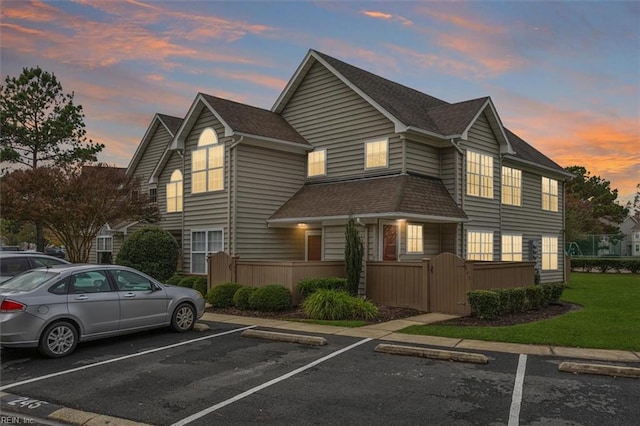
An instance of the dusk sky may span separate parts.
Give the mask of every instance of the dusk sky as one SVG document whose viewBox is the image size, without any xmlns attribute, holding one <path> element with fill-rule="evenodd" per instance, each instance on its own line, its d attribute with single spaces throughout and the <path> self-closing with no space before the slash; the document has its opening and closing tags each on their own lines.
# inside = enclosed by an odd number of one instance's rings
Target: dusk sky
<svg viewBox="0 0 640 426">
<path fill-rule="evenodd" d="M 98 160 L 126 168 L 156 111 L 184 118 L 198 91 L 268 109 L 270 109 L 307 52 L 311 48 L 451 103 L 490 95 L 505 126 L 563 166 L 580 165 L 610 181 L 623 203 L 632 197 L 640 180 L 640 1 L 456 1 L 368 1 L 130 1 L 102 0 L 51 1 L 1 0 L 0 23 L 2 85 L 7 75 L 18 76 L 24 67 L 40 67 L 57 75 L 65 92 L 75 92 L 75 101 L 83 106 L 89 138 L 107 145 Z"/>
</svg>

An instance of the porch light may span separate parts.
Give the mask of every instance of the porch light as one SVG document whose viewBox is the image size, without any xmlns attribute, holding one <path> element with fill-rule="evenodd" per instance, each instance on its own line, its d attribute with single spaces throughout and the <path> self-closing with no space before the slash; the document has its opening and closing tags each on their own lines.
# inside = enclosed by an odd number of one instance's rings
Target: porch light
<svg viewBox="0 0 640 426">
<path fill-rule="evenodd" d="M 306 228 L 307 224 L 303 222 L 301 222 L 296 225 L 300 228 Z"/>
</svg>

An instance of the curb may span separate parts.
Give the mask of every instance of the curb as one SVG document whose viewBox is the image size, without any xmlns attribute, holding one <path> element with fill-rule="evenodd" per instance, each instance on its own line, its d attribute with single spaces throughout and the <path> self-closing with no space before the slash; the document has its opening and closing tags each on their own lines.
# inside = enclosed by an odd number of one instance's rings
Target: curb
<svg viewBox="0 0 640 426">
<path fill-rule="evenodd" d="M 472 363 L 483 364 L 488 364 L 488 359 L 485 355 L 474 353 L 459 352 L 455 351 L 431 349 L 425 348 L 386 344 L 379 344 L 373 351 L 398 355 L 415 356 L 425 358 Z"/>
<path fill-rule="evenodd" d="M 604 375 L 618 377 L 636 378 L 640 380 L 640 368 L 611 365 L 593 364 L 569 362 L 562 362 L 559 366 L 559 371 L 577 374 L 583 374 Z"/>
<path fill-rule="evenodd" d="M 318 346 L 322 346 L 327 344 L 327 340 L 323 337 L 300 335 L 277 332 L 265 331 L 250 329 L 243 331 L 240 335 L 243 337 L 250 337 L 268 340 L 273 340 L 283 342 L 287 342 L 304 344 Z"/>
</svg>

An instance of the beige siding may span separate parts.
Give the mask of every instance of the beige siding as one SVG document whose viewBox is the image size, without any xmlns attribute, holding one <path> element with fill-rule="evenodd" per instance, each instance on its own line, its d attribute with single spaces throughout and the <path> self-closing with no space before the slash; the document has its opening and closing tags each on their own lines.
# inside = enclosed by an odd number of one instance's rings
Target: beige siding
<svg viewBox="0 0 640 426">
<path fill-rule="evenodd" d="M 414 141 L 408 140 L 404 143 L 406 144 L 406 170 L 409 172 L 413 172 L 441 178 L 440 163 L 440 150 L 436 148 Z"/>
<path fill-rule="evenodd" d="M 332 178 L 353 176 L 365 173 L 364 146 L 365 141 L 385 137 L 389 137 L 389 169 L 402 170 L 402 145 L 400 139 L 394 132 L 394 126 L 390 121 L 317 62 L 311 68 L 296 92 L 288 103 L 282 114 L 289 123 L 316 148 L 327 149 L 327 176 Z M 373 169 L 366 173 L 378 173 L 381 169 Z"/>
<path fill-rule="evenodd" d="M 242 143 L 236 149 L 233 166 L 238 169 L 230 173 L 237 177 L 237 198 L 232 209 L 236 210 L 236 240 L 232 241 L 232 249 L 236 253 L 243 259 L 273 259 L 304 260 L 304 228 L 287 229 L 267 227 L 267 219 L 303 186 L 305 175 L 305 156 L 301 154 L 286 153 L 252 146 Z M 238 246 L 233 247 L 234 241 Z"/>
<path fill-rule="evenodd" d="M 171 135 L 163 125 L 159 123 L 152 135 L 143 153 L 141 158 L 133 172 L 133 176 L 140 178 L 141 187 L 142 193 L 147 193 L 149 187 L 148 182 L 154 170 L 161 158 L 164 151 L 171 141 Z"/>
<path fill-rule="evenodd" d="M 498 231 L 500 227 L 500 174 L 499 145 L 484 112 L 476 121 L 469 131 L 468 141 L 462 141 L 461 147 L 467 151 L 469 150 L 493 157 L 493 198 L 485 198 L 466 195 L 466 176 L 461 190 L 464 195 L 464 209 L 470 220 L 465 226 L 462 248 L 466 258 L 466 230 L 485 231 L 493 231 L 494 243 L 494 260 L 500 260 L 500 236 Z M 467 162 L 465 157 L 463 161 Z"/>
<path fill-rule="evenodd" d="M 324 226 L 323 243 L 324 255 L 323 260 L 344 260 L 345 230 L 344 224 L 339 226 Z"/>
</svg>

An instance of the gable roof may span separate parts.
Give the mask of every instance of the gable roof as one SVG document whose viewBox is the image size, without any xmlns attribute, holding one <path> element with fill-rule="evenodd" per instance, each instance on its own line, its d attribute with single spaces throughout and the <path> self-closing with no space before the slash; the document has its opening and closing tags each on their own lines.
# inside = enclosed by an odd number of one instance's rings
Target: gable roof
<svg viewBox="0 0 640 426">
<path fill-rule="evenodd" d="M 573 175 L 522 139 L 508 129 L 504 128 L 514 149 L 514 154 L 509 156 L 509 157 L 515 160 L 530 164 L 535 166 L 539 166 L 549 170 L 563 175 L 570 178 L 574 176 Z"/>
<path fill-rule="evenodd" d="M 156 113 L 153 118 L 134 154 L 126 170 L 129 175 L 134 171 L 144 154 L 156 131 L 159 126 L 163 126 L 168 132 L 172 139 L 175 135 L 182 122 L 181 118 L 176 117 L 164 114 Z"/>
<path fill-rule="evenodd" d="M 270 225 L 288 225 L 304 222 L 347 218 L 352 215 L 360 217 L 418 218 L 431 221 L 450 222 L 462 222 L 468 218 L 463 210 L 457 206 L 440 179 L 410 174 L 397 174 L 388 176 L 355 179 L 348 181 L 325 183 L 307 183 L 267 220 Z"/>
<path fill-rule="evenodd" d="M 293 145 L 305 149 L 312 149 L 311 145 L 280 115 L 268 110 L 228 100 L 207 94 L 199 93 L 193 103 L 172 144 L 170 149 L 182 149 L 184 145 L 184 139 L 191 129 L 203 109 L 207 107 L 221 123 L 225 130 L 224 136 L 246 136 L 271 142 Z"/>
</svg>

